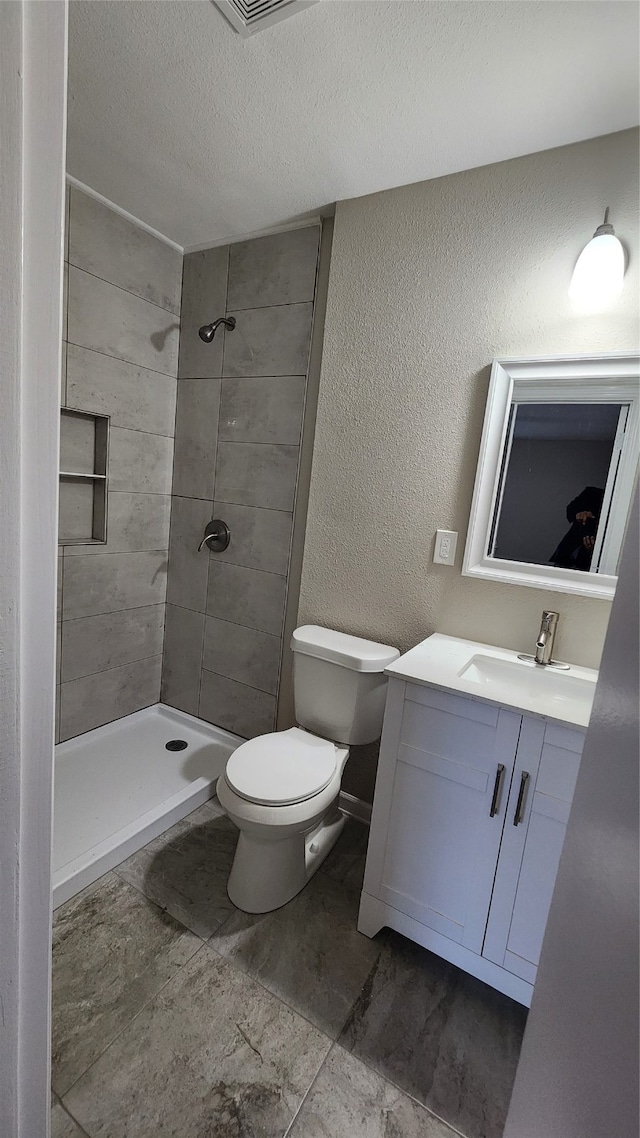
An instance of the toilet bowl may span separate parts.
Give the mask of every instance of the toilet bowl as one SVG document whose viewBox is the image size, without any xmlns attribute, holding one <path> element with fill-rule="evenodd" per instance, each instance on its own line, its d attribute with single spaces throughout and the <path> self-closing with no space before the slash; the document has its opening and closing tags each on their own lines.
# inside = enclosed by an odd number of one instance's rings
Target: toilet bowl
<svg viewBox="0 0 640 1138">
<path fill-rule="evenodd" d="M 294 632 L 291 645 L 294 655 L 294 690 L 296 717 L 300 726 L 256 737 L 241 745 L 230 757 L 216 787 L 219 801 L 240 832 L 227 889 L 232 903 L 248 913 L 264 913 L 280 907 L 300 892 L 334 845 L 345 823 L 338 806 L 341 782 L 350 744 L 371 742 L 379 737 L 383 718 L 386 681 L 382 670 L 399 655 L 397 649 L 315 626 L 304 626 Z"/>
</svg>

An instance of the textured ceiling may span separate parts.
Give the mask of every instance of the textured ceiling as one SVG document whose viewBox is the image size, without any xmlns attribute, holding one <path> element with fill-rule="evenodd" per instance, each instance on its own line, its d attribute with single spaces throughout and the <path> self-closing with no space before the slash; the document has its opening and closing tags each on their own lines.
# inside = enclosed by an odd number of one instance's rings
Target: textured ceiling
<svg viewBox="0 0 640 1138">
<path fill-rule="evenodd" d="M 633 2 L 589 0 L 325 0 L 246 40 L 236 34 L 210 0 L 70 0 L 68 173 L 186 248 L 252 234 L 319 210 L 334 202 L 623 129 L 638 122 L 638 5 Z"/>
</svg>

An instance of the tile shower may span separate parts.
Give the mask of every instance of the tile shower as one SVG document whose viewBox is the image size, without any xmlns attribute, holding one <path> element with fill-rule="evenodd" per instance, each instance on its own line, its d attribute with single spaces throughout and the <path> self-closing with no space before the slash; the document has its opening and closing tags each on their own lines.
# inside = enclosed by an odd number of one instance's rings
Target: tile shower
<svg viewBox="0 0 640 1138">
<path fill-rule="evenodd" d="M 185 255 L 74 186 L 68 196 L 61 407 L 63 469 L 86 473 L 61 475 L 57 689 L 57 899 L 93 879 L 82 857 L 103 872 L 133 848 L 131 802 L 139 803 L 141 843 L 160 832 L 163 807 L 169 824 L 206 797 L 238 739 L 274 728 L 283 646 L 283 632 L 320 239 L 319 225 Z M 206 524 L 214 515 L 226 520 L 232 540 L 225 553 L 197 552 Z M 233 333 L 220 328 L 210 345 L 198 338 L 198 327 L 228 312 L 237 318 Z M 189 750 L 175 758 L 173 783 L 162 746 L 165 735 L 188 739 Z M 106 542 L 102 531 L 94 486 L 106 487 Z M 98 433 L 108 438 L 107 475 L 98 473 Z M 61 835 L 76 830 L 78 849 Z M 138 789 L 149 785 L 148 803 Z M 104 781 L 105 763 L 114 779 Z M 88 825 L 73 824 L 82 815 Z"/>
<path fill-rule="evenodd" d="M 271 730 L 275 723 L 292 526 L 308 366 L 320 229 L 316 226 L 185 256 L 178 388 L 162 701 L 246 737 Z M 223 518 L 232 532 L 227 551 L 209 555 L 197 552 L 206 523 L 213 517 Z M 198 327 L 226 313 L 237 318 L 235 331 L 219 329 L 211 345 L 198 338 Z"/>
</svg>

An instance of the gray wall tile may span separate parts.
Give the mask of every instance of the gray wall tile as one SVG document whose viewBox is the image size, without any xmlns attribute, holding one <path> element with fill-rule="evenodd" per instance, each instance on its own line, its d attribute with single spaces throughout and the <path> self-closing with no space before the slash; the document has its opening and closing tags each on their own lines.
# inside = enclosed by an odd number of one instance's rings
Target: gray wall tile
<svg viewBox="0 0 640 1138">
<path fill-rule="evenodd" d="M 69 248 L 68 259 L 70 263 L 170 311 L 179 315 L 182 268 L 182 254 L 102 203 L 71 186 L 70 193 Z"/>
<path fill-rule="evenodd" d="M 231 531 L 231 541 L 225 552 L 210 554 L 213 559 L 280 574 L 287 574 L 292 522 L 292 513 L 214 501 L 214 516 L 225 520 Z"/>
<path fill-rule="evenodd" d="M 222 368 L 222 359 L 225 331 L 223 327 L 219 328 L 213 341 L 207 345 L 197 336 L 199 327 L 225 315 L 226 302 L 229 247 L 225 246 L 188 254 L 184 257 L 179 372 L 181 378 L 199 378 L 220 377 Z M 232 332 L 231 337 L 237 334 Z"/>
<path fill-rule="evenodd" d="M 155 703 L 159 701 L 161 668 L 161 655 L 62 684 L 61 697 L 60 732 L 62 740 L 70 738 Z"/>
<path fill-rule="evenodd" d="M 212 499 L 213 493 L 218 431 L 218 420 L 220 397 L 220 379 L 184 379 L 179 381 L 176 421 L 176 438 L 173 473 L 173 495 Z"/>
<path fill-rule="evenodd" d="M 109 553 L 168 550 L 171 501 L 170 495 L 122 492 L 117 491 L 108 493 L 108 517 L 107 540 L 105 544 L 91 546 L 85 545 L 67 546 L 66 557 L 82 555 L 86 556 Z"/>
<path fill-rule="evenodd" d="M 57 567 L 57 621 L 62 620 L 62 601 L 63 579 L 63 555 L 62 550 L 58 550 Z"/>
<path fill-rule="evenodd" d="M 221 501 L 288 511 L 293 509 L 295 493 L 299 447 L 276 444 L 249 443 L 221 441 L 218 446 L 215 487 L 216 498 Z"/>
<path fill-rule="evenodd" d="M 237 624 L 280 636 L 282 632 L 287 581 L 285 576 L 226 563 L 210 557 L 207 596 L 207 615 L 229 620 Z"/>
<path fill-rule="evenodd" d="M 154 494 L 171 494 L 173 455 L 173 439 L 165 436 L 117 427 L 113 427 L 110 432 L 109 455 L 109 489 L 115 491 L 140 492 Z"/>
<path fill-rule="evenodd" d="M 172 508 L 169 553 L 169 575 L 167 597 L 169 603 L 200 612 L 205 612 L 208 568 L 208 555 L 205 547 L 198 553 L 198 547 L 203 537 L 206 524 L 213 517 L 212 504 L 203 500 L 178 497 L 174 496 L 172 500 Z"/>
<path fill-rule="evenodd" d="M 63 582 L 63 620 L 135 608 L 164 602 L 166 589 L 167 555 L 163 552 L 139 552 L 66 557 L 64 561 Z"/>
<path fill-rule="evenodd" d="M 55 743 L 60 742 L 60 716 L 61 694 L 61 684 L 56 684 L 55 709 Z"/>
<path fill-rule="evenodd" d="M 67 405 L 82 410 L 111 415 L 111 426 L 119 426 L 169 436 L 174 435 L 177 381 L 172 377 L 75 345 L 69 345 L 67 356 Z"/>
<path fill-rule="evenodd" d="M 219 436 L 221 440 L 244 442 L 276 443 L 298 445 L 300 441 L 305 394 L 306 378 L 302 376 L 294 376 L 222 379 Z"/>
<path fill-rule="evenodd" d="M 313 308 L 312 302 L 265 308 L 234 310 L 232 314 L 236 317 L 237 323 L 236 329 L 225 337 L 223 371 L 223 376 L 269 376 L 305 374 L 307 369 Z"/>
<path fill-rule="evenodd" d="M 164 703 L 190 714 L 197 715 L 205 618 L 203 614 L 168 604 L 166 610 L 161 698 Z"/>
<path fill-rule="evenodd" d="M 177 371 L 179 321 L 176 316 L 118 287 L 71 265 L 69 272 L 69 301 L 68 338 L 71 343 L 105 353 L 159 372 L 175 376 Z"/>
<path fill-rule="evenodd" d="M 281 641 L 279 637 L 212 617 L 206 617 L 205 626 L 203 668 L 209 671 L 244 683 L 273 695 L 277 694 L 281 649 Z"/>
<path fill-rule="evenodd" d="M 62 670 L 61 666 L 62 662 L 62 622 L 58 620 L 56 627 L 56 684 L 60 685 L 62 677 Z"/>
<path fill-rule="evenodd" d="M 275 723 L 276 700 L 274 696 L 230 679 L 203 670 L 202 674 L 198 716 L 209 722 L 247 738 L 272 731 Z"/>
<path fill-rule="evenodd" d="M 60 480 L 59 489 L 59 508 L 58 531 L 60 541 L 91 541 L 93 532 L 94 494 L 93 484 L 87 481 L 70 479 Z"/>
<path fill-rule="evenodd" d="M 314 294 L 320 230 L 318 225 L 232 244 L 230 248 L 228 295 L 228 307 L 241 309 L 293 303 L 313 300 Z"/>
<path fill-rule="evenodd" d="M 63 621 L 62 626 L 62 683 L 156 655 L 162 654 L 164 618 L 164 604 Z"/>
<path fill-rule="evenodd" d="M 60 418 L 60 470 L 72 473 L 92 474 L 95 469 L 95 419 L 90 415 L 76 415 L 62 410 Z"/>
</svg>

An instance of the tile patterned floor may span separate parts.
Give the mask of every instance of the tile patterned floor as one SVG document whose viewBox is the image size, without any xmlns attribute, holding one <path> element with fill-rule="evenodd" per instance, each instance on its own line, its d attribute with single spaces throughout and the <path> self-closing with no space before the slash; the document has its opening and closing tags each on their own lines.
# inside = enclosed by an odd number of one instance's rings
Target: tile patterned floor
<svg viewBox="0 0 640 1138">
<path fill-rule="evenodd" d="M 298 897 L 276 913 L 253 917 L 236 911 L 225 894 L 235 843 L 235 829 L 214 801 L 205 805 L 58 910 L 54 922 L 54 961 L 52 1138 L 440 1138 L 501 1138 L 526 1015 L 522 1007 L 388 930 L 371 941 L 355 930 L 367 839 L 367 829 L 351 820 L 321 869 Z"/>
</svg>

